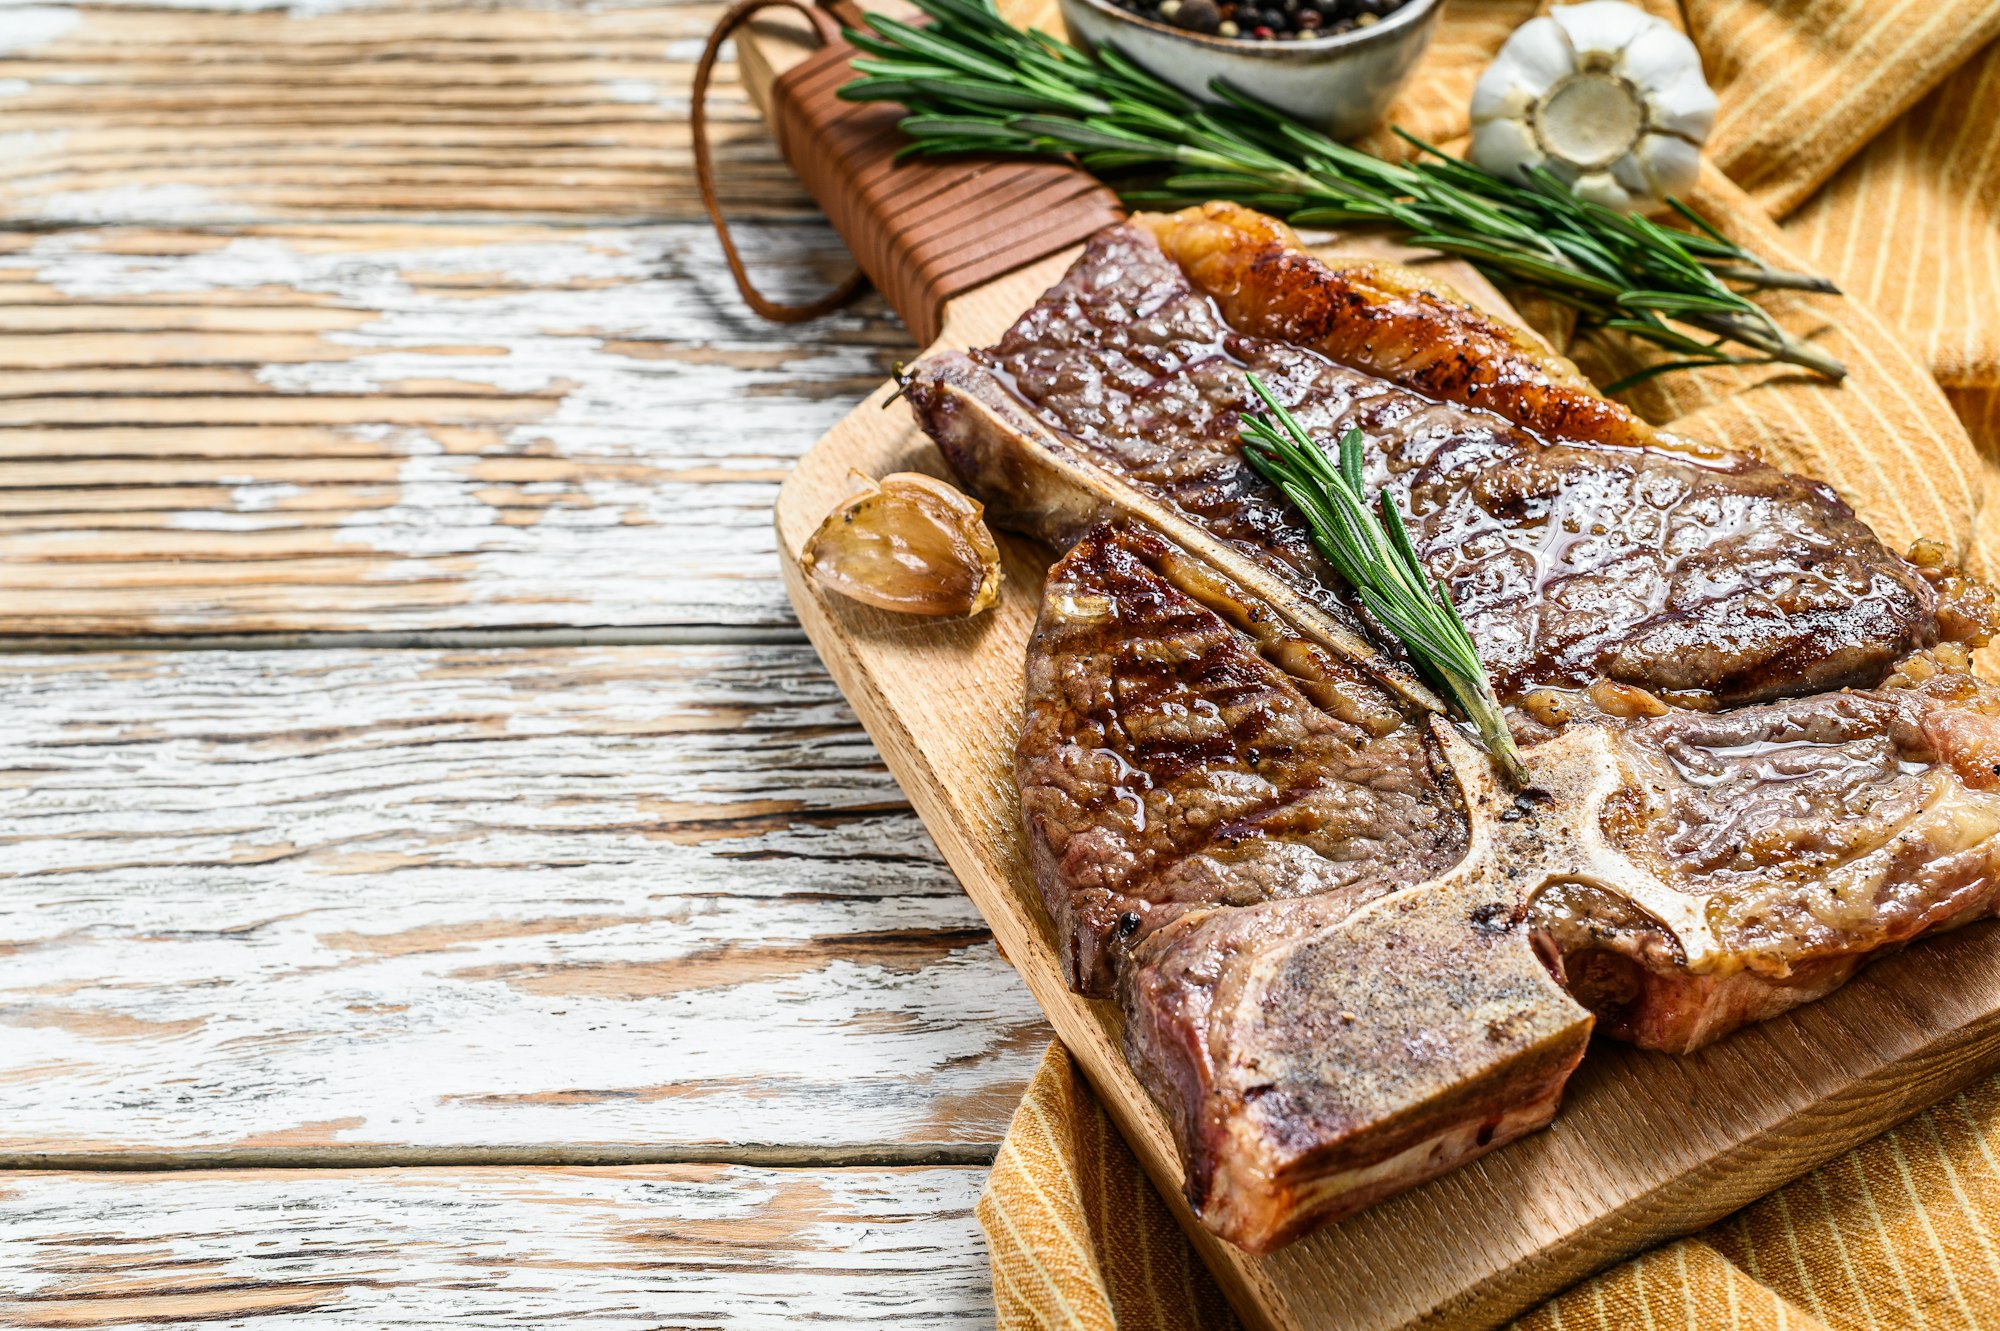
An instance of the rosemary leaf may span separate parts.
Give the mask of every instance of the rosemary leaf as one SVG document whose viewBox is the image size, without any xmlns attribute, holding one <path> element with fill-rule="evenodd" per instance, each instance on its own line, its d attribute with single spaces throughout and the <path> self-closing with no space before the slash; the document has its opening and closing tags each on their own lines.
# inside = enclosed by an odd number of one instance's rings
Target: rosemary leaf
<svg viewBox="0 0 2000 1331">
<path fill-rule="evenodd" d="M 1687 368 L 1704 368 L 1726 365 L 1752 366 L 1778 363 L 1771 357 L 1758 357 L 1715 356 L 1711 357 L 1697 357 L 1679 361 L 1655 362 L 1606 386 L 1606 392 L 1619 392 L 1664 374 Z"/>
<path fill-rule="evenodd" d="M 1345 579 L 1374 620 L 1398 638 L 1424 673 L 1444 686 L 1473 725 L 1487 749 L 1513 783 L 1523 787 L 1528 781 L 1500 703 L 1448 591 L 1424 570 L 1401 515 L 1387 490 L 1380 493 L 1373 513 L 1364 498 L 1361 432 L 1351 428 L 1340 440 L 1336 464 L 1254 373 L 1247 382 L 1267 411 L 1243 415 L 1240 432 L 1247 461 L 1282 492 L 1304 518 L 1316 548 Z"/>
<path fill-rule="evenodd" d="M 1299 225 L 1373 223 L 1399 228 L 1411 242 L 1462 256 L 1496 282 L 1535 291 L 1577 310 L 1584 326 L 1606 327 L 1670 353 L 1648 370 L 1654 374 L 1711 363 L 1788 362 L 1837 380 L 1846 372 L 1837 360 L 1787 334 L 1748 294 L 1774 288 L 1836 293 L 1824 278 L 1781 270 L 1733 242 L 1686 203 L 1669 201 L 1693 230 L 1674 229 L 1576 197 L 1544 170 L 1520 182 L 1495 176 L 1399 129 L 1420 155 L 1404 165 L 1372 157 L 1300 124 L 1241 89 L 1215 81 L 1210 102 L 1189 98 L 1108 46 L 1091 55 L 1044 33 L 1011 27 L 989 0 L 914 0 L 929 22 L 920 27 L 871 13 L 868 32 L 851 32 L 859 78 L 839 90 L 844 100 L 898 102 L 908 110 L 913 152 L 926 155 L 1000 151 L 1071 156 L 1110 180 L 1129 201 L 1170 208 L 1224 195 L 1286 216 Z M 1749 356 L 1689 355 L 1693 339 L 1666 318 L 1742 347 Z"/>
</svg>

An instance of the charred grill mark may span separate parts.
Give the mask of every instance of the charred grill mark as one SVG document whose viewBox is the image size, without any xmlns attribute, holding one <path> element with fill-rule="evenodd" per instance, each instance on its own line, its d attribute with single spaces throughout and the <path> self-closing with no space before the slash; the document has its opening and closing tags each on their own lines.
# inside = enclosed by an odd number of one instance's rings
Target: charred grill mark
<svg viewBox="0 0 2000 1331">
<path fill-rule="evenodd" d="M 1369 270 L 1337 270 L 1286 250 L 1251 258 L 1246 270 L 1284 298 L 1258 318 L 1230 322 L 1143 233 L 1119 227 L 1093 240 L 1076 272 L 1120 277 L 1080 277 L 982 357 L 1033 410 L 1107 468 L 1273 573 L 1309 604 L 1349 628 L 1366 623 L 1281 496 L 1243 462 L 1233 432 L 1246 400 L 1238 369 L 1254 369 L 1324 438 L 1358 424 L 1371 441 L 1369 486 L 1385 486 L 1406 513 L 1428 569 L 1453 589 L 1497 687 L 1511 699 L 1542 686 L 1583 687 L 1602 679 L 1734 703 L 1878 681 L 1894 659 L 1937 638 L 1937 593 L 1915 569 L 1890 554 L 1826 487 L 1737 456 L 1712 459 L 1631 446 L 1591 413 L 1623 410 L 1556 380 L 1477 315 L 1425 292 L 1383 294 Z M 1500 391 L 1495 364 L 1542 377 L 1531 388 L 1569 439 L 1538 435 L 1464 402 Z M 1418 394 L 1266 333 L 1315 343 L 1371 365 L 1390 379 L 1424 378 Z M 1147 301 L 1120 298 L 1120 281 L 1152 293 Z"/>
<path fill-rule="evenodd" d="M 1246 639 L 1179 585 L 1171 548 L 1146 529 L 1099 527 L 1058 564 L 1036 638 L 1037 658 L 1052 662 L 1056 678 L 1101 673 L 1106 687 L 1048 696 L 1031 683 L 1030 722 L 1022 742 L 1024 792 L 1037 784 L 1035 755 L 1071 743 L 1104 755 L 1102 768 L 1062 767 L 1060 802 L 1075 810 L 1056 821 L 1088 846 L 1092 827 L 1117 827 L 1128 848 L 1119 858 L 1115 889 L 1141 917 L 1142 937 L 1159 912 L 1141 903 L 1193 863 L 1221 857 L 1173 892 L 1236 872 L 1228 898 L 1314 890 L 1311 881 L 1292 883 L 1280 869 L 1224 871 L 1218 866 L 1271 839 L 1296 841 L 1316 857 L 1358 836 L 1371 847 L 1397 840 L 1409 870 L 1456 855 L 1464 825 L 1450 798 L 1439 799 L 1430 757 L 1405 718 L 1380 734 L 1317 709 L 1271 647 Z M 1386 694 L 1355 675 L 1332 696 L 1374 695 L 1376 713 L 1403 718 Z M 1327 860 L 1330 886 L 1365 876 L 1370 853 L 1357 842 L 1345 868 Z M 1059 915 L 1064 895 L 1100 874 L 1070 882 L 1044 882 Z M 1062 607 L 1081 603 L 1112 608 L 1081 621 L 1066 618 Z M 1107 942 L 1122 936 L 1117 910 L 1098 915 Z M 1249 624 L 1270 618 L 1252 601 L 1233 607 Z M 1389 831 L 1368 810 L 1387 810 Z"/>
<path fill-rule="evenodd" d="M 2000 796 L 1975 789 L 2000 779 L 2000 695 L 1906 661 L 1898 695 L 1818 691 L 1879 680 L 1898 656 L 1937 636 L 1936 602 L 1956 574 L 1896 559 L 1827 487 L 1754 462 L 1649 446 L 1653 435 L 1465 310 L 1358 272 L 1322 279 L 1301 256 L 1250 254 L 1253 281 L 1285 287 L 1255 322 L 1202 298 L 1143 236 L 1115 227 L 983 363 L 1063 442 L 1044 451 L 1091 477 L 1091 514 L 1142 513 L 1174 538 L 1130 522 L 1069 525 L 1030 650 L 1026 717 L 1015 767 L 1037 872 L 1077 988 L 1121 998 L 1129 1056 L 1172 1117 L 1196 1208 L 1224 1235 L 1267 1247 L 1322 1217 L 1290 1190 L 1305 1182 L 1350 1210 L 1416 1182 L 1393 1158 L 1411 1146 L 1440 1169 L 1546 1122 L 1591 1027 L 1560 981 L 1612 1031 L 1649 1047 L 1687 1049 L 1824 992 L 1873 952 L 2000 903 Z M 1508 800 L 1462 738 L 1400 706 L 1375 658 L 1331 641 L 1267 579 L 1341 615 L 1340 589 L 1233 443 L 1244 367 L 1255 367 L 1320 438 L 1359 424 L 1370 439 L 1369 478 L 1409 513 L 1421 557 L 1458 599 L 1503 690 L 1563 683 L 1521 714 L 1540 731 L 1544 789 Z M 1386 1170 L 1343 1194 L 1339 1169 Z"/>
</svg>

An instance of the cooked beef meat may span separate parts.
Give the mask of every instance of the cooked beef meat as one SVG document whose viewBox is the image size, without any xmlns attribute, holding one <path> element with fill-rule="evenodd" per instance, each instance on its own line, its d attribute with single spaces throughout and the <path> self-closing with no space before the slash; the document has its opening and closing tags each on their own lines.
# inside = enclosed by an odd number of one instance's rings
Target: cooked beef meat
<svg viewBox="0 0 2000 1331">
<path fill-rule="evenodd" d="M 1284 627 L 1190 555 L 1142 525 L 1104 523 L 1053 567 L 1028 659 L 1026 717 L 1016 765 L 1037 880 L 1079 990 L 1119 997 L 1131 1061 L 1168 1110 L 1184 1154 L 1188 1195 L 1206 1222 L 1236 1243 L 1259 1251 L 1433 1176 L 1549 1121 L 1596 1017 L 1610 1034 L 1680 1052 L 1824 994 L 1885 948 L 1994 911 L 2000 872 L 2000 694 L 1944 671 L 1926 683 L 1792 699 L 1713 714 L 1676 709 L 1654 719 L 1585 715 L 1525 753 L 1538 787 L 1522 798 L 1502 790 L 1468 743 Z"/>
<path fill-rule="evenodd" d="M 1208 580 L 1185 554 L 1148 528 L 1104 526 L 1088 536 L 1051 576 L 1028 670 L 1029 707 L 1017 773 L 1040 881 L 1059 887 L 1047 896 L 1073 986 L 1085 994 L 1110 994 L 1114 957 L 1188 910 L 1328 895 L 1352 907 L 1446 869 L 1464 852 L 1464 820 L 1450 782 L 1439 785 L 1428 727 L 1353 667 L 1272 626 L 1263 643 L 1226 623 L 1274 624 L 1248 594 Z"/>
<path fill-rule="evenodd" d="M 1116 976 L 1133 1060 L 1168 1107 L 1188 1153 L 1188 1188 L 1209 1224 L 1259 1251 L 1546 1123 L 1589 1034 L 1589 1014 L 1565 996 L 1530 950 L 1495 932 L 1475 933 L 1469 955 L 1453 898 L 1434 894 L 1425 905 L 1442 913 L 1345 928 L 1370 903 L 1449 871 L 1467 851 L 1467 815 L 1430 722 L 1334 657 L 1284 632 L 1251 596 L 1218 583 L 1199 563 L 1144 526 L 1101 524 L 1052 569 L 1028 662 L 1027 713 L 1016 766 L 1038 879 L 1076 988 L 1102 995 Z"/>
<path fill-rule="evenodd" d="M 1438 1175 L 1547 1124 L 1558 1109 L 1563 1085 L 1586 1051 L 1592 1020 L 1509 929 L 1468 928 L 1464 900 L 1434 893 L 1405 910 L 1349 914 L 1319 898 L 1191 915 L 1147 941 L 1120 978 L 1128 1056 L 1168 1108 L 1186 1159 L 1186 1192 L 1206 1224 L 1232 1241 L 1259 1253 Z"/>
<path fill-rule="evenodd" d="M 1241 333 L 1308 348 L 1439 401 L 1478 406 L 1550 438 L 1587 439 L 1603 444 L 1685 446 L 1600 394 L 1568 359 L 1554 355 L 1523 330 L 1495 322 L 1407 268 L 1361 259 L 1328 262 L 1303 250 L 1289 226 L 1239 205 L 1216 202 L 1172 215 L 1142 214 L 1133 221 L 1151 233 L 1199 292 L 1213 298 L 1222 317 Z"/>
<path fill-rule="evenodd" d="M 1969 678 L 1962 646 L 1992 631 L 1992 595 L 1928 547 L 1900 560 L 1824 485 L 1663 434 L 1593 394 L 1570 366 L 1407 275 L 1374 266 L 1318 264 L 1273 225 L 1216 208 L 1101 232 L 1067 276 L 993 348 L 928 358 L 908 381 L 917 415 L 994 518 L 1068 550 L 1052 570 L 1027 665 L 1027 715 L 1015 764 L 1037 879 L 1076 987 L 1122 1004 L 1128 1056 L 1172 1119 L 1194 1208 L 1222 1236 L 1260 1252 L 1547 1123 L 1594 1024 L 1647 1047 L 1686 1050 L 1827 992 L 1884 949 L 1995 911 L 2000 881 L 2000 694 Z M 1361 428 L 1371 477 L 1410 514 L 1421 557 L 1450 586 L 1511 709 L 1532 786 L 1513 792 L 1364 618 L 1235 443 L 1252 368 L 1323 438 Z"/>
<path fill-rule="evenodd" d="M 911 380 L 911 400 L 963 475 L 973 477 L 1011 444 L 943 421 L 946 386 L 1015 396 L 1045 426 L 1110 472 L 1266 566 L 1323 609 L 1340 598 L 1337 577 L 1317 559 L 1290 508 L 1240 457 L 1237 413 L 1253 405 L 1243 372 L 1254 369 L 1317 436 L 1333 439 L 1353 425 L 1365 434 L 1370 486 L 1387 485 L 1404 509 L 1427 567 L 1451 587 L 1502 697 L 1605 678 L 1734 703 L 1877 682 L 1899 656 L 1938 639 L 1937 595 L 1920 570 L 1886 549 L 1831 489 L 1746 456 L 1680 447 L 1609 446 L 1591 438 L 1547 440 L 1482 408 L 1439 402 L 1309 349 L 1236 332 L 1144 229 L 1132 224 L 1100 232 L 1071 271 L 991 349 L 927 359 Z M 1046 505 L 1033 496 L 996 507 L 995 518 L 1047 536 Z M 1301 255 L 1291 278 L 1305 283 L 1314 260 Z"/>
<path fill-rule="evenodd" d="M 1613 1034 L 1647 1047 L 1684 1051 L 1831 991 L 1872 955 L 1933 930 L 1993 913 L 2000 887 L 2000 775 L 2000 697 L 1960 673 L 1934 674 L 1926 685 L 1831 693 L 1709 715 L 1681 710 L 1633 723 L 1623 738 L 1631 778 L 1606 805 L 1603 830 L 1612 846 L 1675 890 L 1703 900 L 1706 926 L 1728 964 L 1693 974 L 1660 929 L 1601 890 L 1565 884 L 1536 900 L 1534 922 L 1571 978 L 1571 987 Z"/>
</svg>

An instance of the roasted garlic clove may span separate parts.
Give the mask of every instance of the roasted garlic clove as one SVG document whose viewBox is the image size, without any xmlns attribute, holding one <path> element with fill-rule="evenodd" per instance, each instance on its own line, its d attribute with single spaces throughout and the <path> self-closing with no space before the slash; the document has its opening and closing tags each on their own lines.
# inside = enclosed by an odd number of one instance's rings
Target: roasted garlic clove
<svg viewBox="0 0 2000 1331">
<path fill-rule="evenodd" d="M 995 603 L 1002 578 L 997 544 L 982 519 L 983 506 L 952 486 L 922 473 L 895 473 L 875 481 L 856 472 L 852 476 L 866 488 L 831 512 L 806 544 L 801 563 L 819 586 L 881 609 L 932 616 L 976 614 Z"/>
<path fill-rule="evenodd" d="M 1479 80 L 1472 99 L 1473 139 L 1469 159 L 1496 174 L 1523 180 L 1529 168 L 1543 167 L 1583 198 L 1621 209 L 1646 209 L 1693 186 L 1699 167 L 1699 151 L 1713 124 L 1718 102 L 1705 80 L 1697 48 L 1673 26 L 1621 0 L 1590 0 L 1586 3 L 1560 6 L 1517 29 Z"/>
</svg>

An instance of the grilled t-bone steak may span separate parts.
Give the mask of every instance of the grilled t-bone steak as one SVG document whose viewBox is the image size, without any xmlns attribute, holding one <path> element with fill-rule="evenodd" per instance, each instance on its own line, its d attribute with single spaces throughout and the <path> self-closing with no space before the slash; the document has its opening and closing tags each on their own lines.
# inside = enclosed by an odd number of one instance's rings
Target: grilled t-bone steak
<svg viewBox="0 0 2000 1331">
<path fill-rule="evenodd" d="M 1968 676 L 1966 647 L 1990 632 L 1991 595 L 1926 551 L 1916 563 L 1895 555 L 1824 485 L 1659 431 L 1594 392 L 1569 364 L 1401 269 L 1312 258 L 1280 224 L 1226 204 L 1109 228 L 994 348 L 927 358 L 907 384 L 919 418 L 996 520 L 1068 551 L 1052 569 L 1030 655 L 1017 776 L 1038 881 L 1076 988 L 1121 1002 L 1130 1060 L 1173 1119 L 1192 1206 L 1224 1238 L 1261 1252 L 1547 1123 L 1594 1025 L 1649 1048 L 1685 1051 L 1833 989 L 1870 957 L 1926 932 L 1993 913 L 2000 881 L 2000 695 Z M 1453 591 L 1523 745 L 1531 788 L 1507 789 L 1317 557 L 1287 505 L 1244 463 L 1235 438 L 1251 369 L 1321 438 L 1362 429 L 1370 475 L 1409 515 L 1421 558 Z"/>
</svg>

